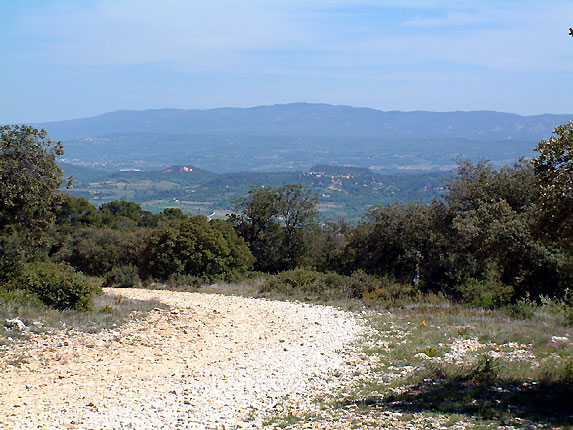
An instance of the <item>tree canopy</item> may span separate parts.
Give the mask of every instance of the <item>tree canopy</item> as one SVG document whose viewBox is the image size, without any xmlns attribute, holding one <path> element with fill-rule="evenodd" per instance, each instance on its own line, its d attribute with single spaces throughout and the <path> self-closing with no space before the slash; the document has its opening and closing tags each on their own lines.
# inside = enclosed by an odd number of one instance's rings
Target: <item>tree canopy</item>
<svg viewBox="0 0 573 430">
<path fill-rule="evenodd" d="M 310 190 L 305 189 L 299 184 L 290 184 L 276 189 L 257 186 L 250 189 L 248 197 L 235 201 L 235 210 L 239 213 L 229 217 L 231 221 L 239 233 L 247 242 L 256 260 L 255 269 L 266 271 L 275 271 L 294 268 L 300 263 L 308 248 L 308 241 L 303 237 L 305 233 L 313 230 L 316 224 L 318 196 Z"/>
<path fill-rule="evenodd" d="M 37 231 L 49 225 L 54 219 L 54 209 L 60 204 L 62 197 L 60 190 L 63 181 L 62 176 L 62 171 L 56 163 L 56 158 L 64 153 L 61 142 L 54 142 L 49 139 L 45 130 L 38 130 L 34 127 L 23 125 L 7 125 L 0 128 L 0 199 L 0 228 L 5 232 L 10 229 L 18 231 Z"/>
<path fill-rule="evenodd" d="M 573 247 L 573 120 L 568 123 L 558 126 L 549 139 L 540 141 L 535 149 L 538 154 L 532 161 L 536 178 L 539 186 L 539 203 L 543 212 L 542 221 L 544 225 L 552 234 L 554 239 L 561 240 Z"/>
</svg>

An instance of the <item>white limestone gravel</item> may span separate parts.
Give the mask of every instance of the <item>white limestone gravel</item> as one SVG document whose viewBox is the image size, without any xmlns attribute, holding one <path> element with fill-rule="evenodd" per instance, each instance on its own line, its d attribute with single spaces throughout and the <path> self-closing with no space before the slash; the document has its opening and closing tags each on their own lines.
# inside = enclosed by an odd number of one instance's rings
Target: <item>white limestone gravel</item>
<svg viewBox="0 0 573 430">
<path fill-rule="evenodd" d="M 163 428 L 210 429 L 261 428 L 266 417 L 277 413 L 313 410 L 312 399 L 317 394 L 332 392 L 338 385 L 349 382 L 361 364 L 350 346 L 366 328 L 350 314 L 331 307 L 217 295 L 137 289 L 107 289 L 106 293 L 144 300 L 158 299 L 171 307 L 167 310 L 156 310 L 143 320 L 132 321 L 119 328 L 94 334 L 73 331 L 36 335 L 10 353 L 25 356 L 25 363 L 15 367 L 6 363 L 8 354 L 0 355 L 0 428 L 13 429 L 159 429 Z"/>
</svg>

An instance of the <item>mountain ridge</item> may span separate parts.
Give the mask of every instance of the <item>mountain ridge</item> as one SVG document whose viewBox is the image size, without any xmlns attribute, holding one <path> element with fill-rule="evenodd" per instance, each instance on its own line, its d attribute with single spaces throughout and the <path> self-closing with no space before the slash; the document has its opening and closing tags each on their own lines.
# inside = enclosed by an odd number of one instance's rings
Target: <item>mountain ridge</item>
<svg viewBox="0 0 573 430">
<path fill-rule="evenodd" d="M 573 118 L 572 114 L 546 114 L 523 116 L 517 114 L 485 110 L 472 111 L 435 112 L 418 110 L 412 111 L 382 111 L 371 108 L 319 103 L 289 103 L 242 108 L 226 107 L 207 109 L 183 109 L 169 108 L 140 110 L 122 110 L 105 113 L 92 117 L 34 124 L 46 129 L 52 138 L 61 140 L 73 138 L 102 136 L 114 134 L 153 133 L 177 133 L 198 135 L 287 136 L 369 138 L 397 138 L 402 137 L 425 138 L 466 138 L 474 140 L 539 139 L 549 136 L 555 126 Z"/>
</svg>

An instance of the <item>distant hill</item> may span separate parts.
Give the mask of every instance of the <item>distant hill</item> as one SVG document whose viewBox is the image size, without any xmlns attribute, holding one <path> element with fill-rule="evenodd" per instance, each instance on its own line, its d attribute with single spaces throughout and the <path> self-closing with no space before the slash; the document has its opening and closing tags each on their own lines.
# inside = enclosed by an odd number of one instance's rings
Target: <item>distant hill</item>
<svg viewBox="0 0 573 430">
<path fill-rule="evenodd" d="M 431 139 L 458 138 L 477 140 L 540 139 L 548 136 L 556 125 L 572 119 L 573 115 L 550 115 L 520 116 L 515 114 L 490 111 L 456 112 L 398 111 L 381 111 L 373 109 L 322 104 L 294 103 L 250 108 L 222 108 L 203 110 L 162 109 L 139 111 L 127 110 L 112 112 L 89 118 L 37 124 L 48 131 L 52 138 L 63 139 L 137 133 L 212 135 L 336 137 L 369 138 L 398 138 L 402 137 Z"/>
<path fill-rule="evenodd" d="M 488 111 L 466 112 L 384 112 L 372 109 L 320 104 L 295 103 L 251 108 L 225 108 L 205 110 L 187 110 L 171 109 L 111 112 L 92 118 L 37 124 L 48 131 L 51 138 L 64 141 L 65 155 L 60 161 L 74 165 L 92 167 L 110 172 L 121 170 L 159 171 L 173 165 L 194 166 L 214 173 L 307 171 L 314 165 L 353 166 L 383 173 L 446 171 L 454 167 L 453 159 L 459 156 L 472 159 L 488 158 L 498 167 L 515 161 L 522 156 L 530 157 L 538 141 L 550 136 L 554 127 L 573 119 L 573 115 L 546 115 L 526 116 Z"/>
</svg>

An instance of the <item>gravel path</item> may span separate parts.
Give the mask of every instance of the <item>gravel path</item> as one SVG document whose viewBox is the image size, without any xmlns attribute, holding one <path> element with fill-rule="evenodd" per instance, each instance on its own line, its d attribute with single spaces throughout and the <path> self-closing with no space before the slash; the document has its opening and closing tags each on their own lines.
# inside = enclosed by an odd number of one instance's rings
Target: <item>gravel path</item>
<svg viewBox="0 0 573 430">
<path fill-rule="evenodd" d="M 349 314 L 329 307 L 215 295 L 136 289 L 107 289 L 107 294 L 118 294 L 135 299 L 157 299 L 171 306 L 169 310 L 155 310 L 144 320 L 130 322 L 116 331 L 108 330 L 95 334 L 76 332 L 35 336 L 25 345 L 28 362 L 20 367 L 2 364 L 0 387 L 0 428 L 13 429 L 145 429 L 174 428 L 207 429 L 261 428 L 265 417 L 279 413 L 311 410 L 313 395 L 331 392 L 339 384 L 349 381 L 355 371 L 356 359 L 343 352 L 365 329 Z"/>
</svg>

